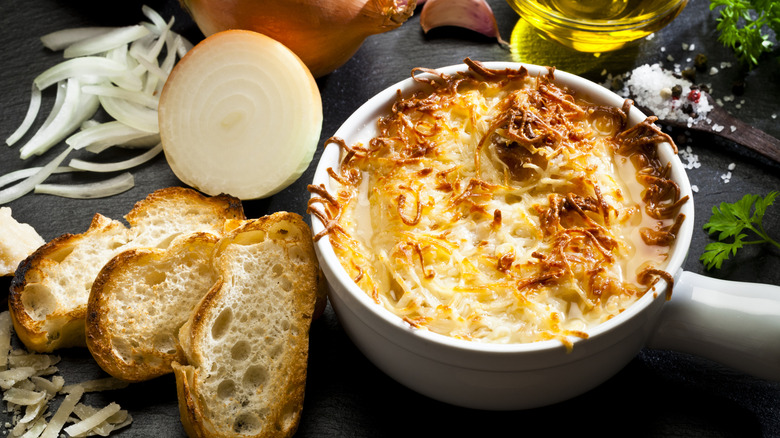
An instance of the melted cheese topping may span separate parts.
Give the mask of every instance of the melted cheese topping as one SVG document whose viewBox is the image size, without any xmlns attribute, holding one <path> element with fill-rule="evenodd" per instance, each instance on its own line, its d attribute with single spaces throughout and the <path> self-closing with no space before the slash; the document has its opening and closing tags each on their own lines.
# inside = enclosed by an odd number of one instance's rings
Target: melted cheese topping
<svg viewBox="0 0 780 438">
<path fill-rule="evenodd" d="M 663 265 L 681 219 L 666 211 L 680 196 L 649 195 L 647 180 L 670 186 L 653 152 L 659 135 L 625 130 L 625 111 L 586 104 L 552 84 L 553 75 L 531 78 L 523 71 L 489 71 L 475 63 L 469 73 L 418 80 L 429 83 L 427 91 L 396 100 L 392 113 L 378 120 L 378 135 L 366 145 L 349 145 L 341 141 L 343 159 L 339 171 L 330 170 L 336 186 L 335 194 L 309 187 L 324 197 L 309 206 L 326 224 L 332 244 L 345 269 L 374 300 L 416 327 L 467 340 L 502 343 L 524 343 L 575 336 L 586 337 L 585 329 L 617 315 L 643 295 L 661 272 L 654 267 Z"/>
</svg>

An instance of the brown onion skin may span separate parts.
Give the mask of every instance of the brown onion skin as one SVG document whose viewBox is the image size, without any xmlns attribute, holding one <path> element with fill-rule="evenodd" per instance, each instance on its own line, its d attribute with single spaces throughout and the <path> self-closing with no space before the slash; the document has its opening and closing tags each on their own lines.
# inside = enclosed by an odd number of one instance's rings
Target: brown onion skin
<svg viewBox="0 0 780 438">
<path fill-rule="evenodd" d="M 234 29 L 252 30 L 266 35 L 282 43 L 295 53 L 306 65 L 314 77 L 324 76 L 342 65 L 353 56 L 368 36 L 392 30 L 405 22 L 414 12 L 417 0 L 180 0 L 181 5 L 191 16 L 203 34 L 207 36 L 223 30 Z"/>
</svg>

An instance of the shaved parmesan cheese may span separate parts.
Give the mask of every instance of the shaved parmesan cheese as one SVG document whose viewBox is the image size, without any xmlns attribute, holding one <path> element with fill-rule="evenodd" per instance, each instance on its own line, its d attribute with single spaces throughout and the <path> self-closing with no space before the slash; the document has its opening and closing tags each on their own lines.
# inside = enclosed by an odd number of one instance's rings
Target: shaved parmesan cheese
<svg viewBox="0 0 780 438">
<path fill-rule="evenodd" d="M 120 411 L 120 406 L 115 403 L 111 403 L 94 414 L 83 420 L 65 428 L 64 431 L 71 436 L 80 436 L 103 423 L 113 415 Z"/>
<path fill-rule="evenodd" d="M 13 332 L 9 311 L 0 312 L 0 368 L 7 368 L 0 372 L 0 386 L 3 390 L 3 399 L 13 422 L 5 424 L 12 437 L 50 438 L 59 437 L 63 431 L 73 437 L 96 435 L 107 436 L 113 431 L 126 426 L 132 422 L 132 417 L 116 403 L 111 403 L 100 409 L 79 403 L 84 393 L 123 388 L 129 384 L 111 377 L 66 385 L 63 376 L 55 375 L 48 378 L 42 376 L 57 373 L 55 365 L 60 358 L 52 355 L 29 353 L 22 349 L 13 349 L 11 342 Z M 57 410 L 51 418 L 48 409 L 50 403 L 64 394 Z"/>
<path fill-rule="evenodd" d="M 17 222 L 12 216 L 12 210 L 7 207 L 0 207 L 0 276 L 13 275 L 19 263 L 27 257 L 39 247 L 45 243 L 43 239 L 32 226 Z M 3 369 L 6 363 L 7 357 L 4 352 L 8 352 L 5 346 L 11 341 L 8 339 L 0 338 L 0 369 Z"/>
</svg>

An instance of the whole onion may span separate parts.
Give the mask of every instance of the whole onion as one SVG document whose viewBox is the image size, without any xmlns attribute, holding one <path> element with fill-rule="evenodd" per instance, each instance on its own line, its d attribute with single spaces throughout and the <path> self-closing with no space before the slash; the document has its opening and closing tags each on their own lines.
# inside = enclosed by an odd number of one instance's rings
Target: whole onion
<svg viewBox="0 0 780 438">
<path fill-rule="evenodd" d="M 252 30 L 266 35 L 284 44 L 304 62 L 314 77 L 320 77 L 333 71 L 352 57 L 368 36 L 388 31 L 401 26 L 413 13 L 418 0 L 180 0 L 181 5 L 191 16 L 205 36 L 229 29 Z"/>
</svg>

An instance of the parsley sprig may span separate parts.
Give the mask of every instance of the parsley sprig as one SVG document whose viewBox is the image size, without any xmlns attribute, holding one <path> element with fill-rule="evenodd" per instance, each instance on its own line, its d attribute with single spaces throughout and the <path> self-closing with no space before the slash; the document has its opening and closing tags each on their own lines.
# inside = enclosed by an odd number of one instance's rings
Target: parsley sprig
<svg viewBox="0 0 780 438">
<path fill-rule="evenodd" d="M 710 243 L 705 247 L 705 251 L 700 258 L 707 269 L 715 268 L 720 269 L 723 262 L 745 245 L 765 243 L 770 243 L 780 248 L 780 243 L 772 239 L 763 228 L 762 222 L 767 209 L 780 193 L 773 191 L 763 198 L 759 195 L 747 194 L 740 200 L 732 204 L 723 202 L 718 206 L 713 207 L 711 219 L 702 227 L 710 234 L 719 233 L 717 237 L 719 241 Z M 743 231 L 751 231 L 761 239 L 755 240 L 746 240 L 749 236 Z"/>
<path fill-rule="evenodd" d="M 722 6 L 718 20 L 717 29 L 720 33 L 718 39 L 726 46 L 732 48 L 740 61 L 751 69 L 757 65 L 760 57 L 763 53 L 772 51 L 773 45 L 767 30 L 772 29 L 779 38 L 780 36 L 780 3 L 776 0 L 710 0 L 710 11 Z"/>
</svg>

